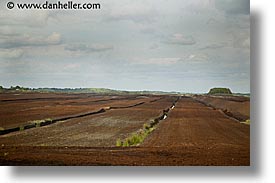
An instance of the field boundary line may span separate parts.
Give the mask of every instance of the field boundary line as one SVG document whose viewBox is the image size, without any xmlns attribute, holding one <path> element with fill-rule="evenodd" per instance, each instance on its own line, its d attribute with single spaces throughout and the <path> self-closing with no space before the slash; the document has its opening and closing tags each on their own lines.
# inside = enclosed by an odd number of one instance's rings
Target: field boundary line
<svg viewBox="0 0 275 183">
<path fill-rule="evenodd" d="M 206 106 L 211 108 L 213 110 L 217 110 L 226 117 L 230 119 L 240 123 L 244 121 L 243 120 L 235 116 L 234 115 L 234 114 L 229 111 L 223 109 L 217 108 L 214 106 L 210 104 L 200 100 L 193 97 L 191 97 L 193 100 Z"/>
</svg>

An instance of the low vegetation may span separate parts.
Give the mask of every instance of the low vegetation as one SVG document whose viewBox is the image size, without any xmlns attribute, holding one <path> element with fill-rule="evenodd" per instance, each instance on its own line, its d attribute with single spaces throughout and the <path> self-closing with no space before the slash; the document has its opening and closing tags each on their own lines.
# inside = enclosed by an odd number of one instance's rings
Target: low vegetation
<svg viewBox="0 0 275 183">
<path fill-rule="evenodd" d="M 142 143 L 149 134 L 156 128 L 155 126 L 151 126 L 148 124 L 144 124 L 143 127 L 143 129 L 139 130 L 139 131 L 132 134 L 124 140 L 122 141 L 121 139 L 117 139 L 116 144 L 117 147 L 124 147 L 133 146 L 137 146 Z"/>
<path fill-rule="evenodd" d="M 122 143 L 121 139 L 117 139 L 116 141 L 116 145 L 117 147 L 121 147 L 123 145 L 123 141 Z"/>
<path fill-rule="evenodd" d="M 240 122 L 244 124 L 250 125 L 250 119 L 247 120 L 243 122 Z"/>
<path fill-rule="evenodd" d="M 49 118 L 42 120 L 38 120 L 30 121 L 31 124 L 35 124 L 36 127 L 40 127 L 42 123 L 51 122 L 52 122 L 52 119 L 50 118 Z"/>
<path fill-rule="evenodd" d="M 31 123 L 36 125 L 36 127 L 39 127 L 42 122 L 44 122 L 44 120 L 33 120 L 35 121 L 31 121 Z"/>
<path fill-rule="evenodd" d="M 151 121 L 149 122 L 151 123 L 145 123 L 143 126 L 143 128 L 134 133 L 133 133 L 128 137 L 124 140 L 122 141 L 121 139 L 117 139 L 116 144 L 116 146 L 120 147 L 137 146 L 142 143 L 149 134 L 156 129 L 156 125 L 162 120 L 166 119 L 168 115 L 170 108 L 163 110 L 163 112 L 161 116 Z M 172 109 L 175 105 L 175 102 L 173 105 Z"/>
<path fill-rule="evenodd" d="M 18 131 L 23 131 L 24 130 L 24 126 L 20 126 L 20 130 Z"/>
</svg>

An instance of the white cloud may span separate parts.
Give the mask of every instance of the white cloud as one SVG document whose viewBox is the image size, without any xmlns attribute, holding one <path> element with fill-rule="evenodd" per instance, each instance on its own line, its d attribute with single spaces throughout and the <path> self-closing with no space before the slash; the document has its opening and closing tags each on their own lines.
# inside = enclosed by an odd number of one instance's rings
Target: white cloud
<svg viewBox="0 0 275 183">
<path fill-rule="evenodd" d="M 198 53 L 195 53 L 184 55 L 180 57 L 169 57 L 157 58 L 141 59 L 137 59 L 135 60 L 135 64 L 154 65 L 161 65 L 165 66 L 170 65 L 184 63 L 193 64 L 197 64 L 208 63 L 209 61 L 209 55 L 204 53 Z"/>
<path fill-rule="evenodd" d="M 181 59 L 179 58 L 175 57 L 177 58 L 154 58 L 144 59 L 146 60 L 142 59 L 140 60 L 135 62 L 135 64 L 145 64 L 160 65 L 168 65 L 175 64 Z"/>
<path fill-rule="evenodd" d="M 20 49 L 0 49 L 0 58 L 9 59 L 17 59 L 22 57 L 24 53 L 24 51 Z"/>
<path fill-rule="evenodd" d="M 80 68 L 81 65 L 78 63 L 69 63 L 71 64 L 66 64 L 63 69 L 66 70 L 73 70 L 79 68 Z"/>
<path fill-rule="evenodd" d="M 21 11 L 15 10 L 13 11 L 9 10 L 1 9 L 0 14 L 0 24 L 3 25 L 15 26 L 34 27 L 41 27 L 46 26 L 50 15 L 49 11 L 38 11 L 40 10 L 34 11 Z M 2 6 L 5 7 L 5 6 L 6 5 Z"/>
<path fill-rule="evenodd" d="M 250 49 L 250 38 L 246 38 L 248 39 L 243 40 L 242 45 L 243 49 L 244 48 Z"/>
<path fill-rule="evenodd" d="M 4 36 L 12 36 L 19 35 L 18 30 L 17 32 L 14 28 L 13 30 L 10 26 L 8 26 L 2 25 L 4 26 L 0 26 L 0 38 Z"/>
<path fill-rule="evenodd" d="M 232 47 L 236 48 L 240 48 L 245 50 L 249 50 L 250 48 L 250 30 L 248 29 L 234 29 L 236 30 L 232 30 L 228 33 L 230 38 L 231 38 L 231 43 Z"/>
<path fill-rule="evenodd" d="M 167 38 L 168 39 L 163 42 L 167 44 L 183 45 L 192 45 L 196 44 L 196 42 L 192 36 L 184 36 L 183 34 L 177 33 L 175 34 L 174 34 L 171 36 Z"/>
<path fill-rule="evenodd" d="M 198 53 L 194 53 L 181 58 L 180 61 L 183 62 L 194 64 L 199 64 L 208 63 L 209 61 L 209 55 L 204 53 L 196 52 Z"/>
<path fill-rule="evenodd" d="M 45 41 L 46 43 L 51 44 L 59 44 L 61 41 L 61 35 L 58 33 L 55 32 L 53 33 L 46 38 Z"/>
</svg>

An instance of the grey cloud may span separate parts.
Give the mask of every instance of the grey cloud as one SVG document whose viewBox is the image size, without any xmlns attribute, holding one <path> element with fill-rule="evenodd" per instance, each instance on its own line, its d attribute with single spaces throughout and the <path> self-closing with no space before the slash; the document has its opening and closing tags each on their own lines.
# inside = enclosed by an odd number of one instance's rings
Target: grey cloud
<svg viewBox="0 0 275 183">
<path fill-rule="evenodd" d="M 79 43 L 80 44 L 70 44 L 65 46 L 65 50 L 71 51 L 74 52 L 78 52 L 76 51 L 83 52 L 89 52 L 87 53 L 94 52 L 100 52 L 110 50 L 114 49 L 113 48 L 113 46 L 109 45 L 104 45 L 96 44 L 92 45 Z"/>
<path fill-rule="evenodd" d="M 106 18 L 107 21 L 124 21 L 122 20 L 131 21 L 137 23 L 150 23 L 154 22 L 155 18 L 156 18 L 157 14 L 156 10 L 149 5 L 150 4 L 140 2 L 140 1 L 133 2 L 125 1 L 127 2 L 122 2 L 122 4 L 118 3 L 117 6 L 113 5 L 115 6 L 111 7 L 109 15 Z"/>
<path fill-rule="evenodd" d="M 128 15 L 124 15 L 122 16 L 112 17 L 107 19 L 107 20 L 114 21 L 129 20 L 130 20 L 137 23 L 145 23 L 145 22 L 149 23 L 153 21 L 151 17 L 150 19 L 147 15 L 137 16 Z"/>
<path fill-rule="evenodd" d="M 135 64 L 140 65 L 157 65 L 164 66 L 173 65 L 177 65 L 182 63 L 187 64 L 199 64 L 208 63 L 209 61 L 209 55 L 207 54 L 201 53 L 197 52 L 199 53 L 187 54 L 189 55 L 184 55 L 181 57 L 161 57 L 157 58 L 141 59 L 140 60 L 135 62 Z"/>
<path fill-rule="evenodd" d="M 132 21 L 136 23 L 150 23 L 154 21 L 154 20 L 150 13 L 146 14 L 124 14 L 112 15 L 105 19 L 108 21 L 121 21 L 125 20 L 128 21 Z"/>
<path fill-rule="evenodd" d="M 148 48 L 151 49 L 155 49 L 159 48 L 158 44 L 153 44 Z"/>
<path fill-rule="evenodd" d="M 249 28 L 248 30 L 236 31 L 237 30 L 231 31 L 228 33 L 232 40 L 232 47 L 237 48 L 241 48 L 245 50 L 250 49 L 250 33 Z"/>
<path fill-rule="evenodd" d="M 104 0 L 103 9 L 99 11 L 22 11 L 13 10 L 7 11 L 4 3 L 0 12 L 0 53 L 1 67 L 6 60 L 10 69 L 0 69 L 3 85 L 19 84 L 27 86 L 84 87 L 97 87 L 139 89 L 169 90 L 174 89 L 178 91 L 205 91 L 205 88 L 222 84 L 232 87 L 235 91 L 249 91 L 249 25 L 248 6 L 240 7 L 243 2 L 231 1 L 200 0 L 182 0 L 164 1 L 152 0 L 132 1 L 128 0 L 112 1 Z M 242 73 L 247 77 L 241 85 L 232 83 L 241 79 L 226 75 L 226 71 Z M 62 36 L 52 36 L 50 40 L 46 38 L 54 32 L 59 32 Z M 169 86 L 163 86 L 163 79 L 170 81 Z M 20 61 L 25 63 L 19 66 L 15 65 Z M 103 81 L 102 77 L 108 75 L 107 79 Z M 210 73 L 215 73 L 217 77 L 213 77 Z M 13 77 L 8 73 L 14 71 Z M 145 82 L 143 77 L 149 76 Z M 106 45 L 108 43 L 114 46 Z"/>
<path fill-rule="evenodd" d="M 200 49 L 200 50 L 213 49 L 217 49 L 226 47 L 228 44 L 226 43 L 214 43 L 207 45 L 201 48 Z"/>
<path fill-rule="evenodd" d="M 211 19 L 210 17 L 206 23 L 208 25 L 214 25 L 221 24 L 221 22 L 220 22 L 215 18 L 211 17 Z"/>
<path fill-rule="evenodd" d="M 192 45 L 196 44 L 196 43 L 195 39 L 191 36 L 185 36 L 179 33 L 175 33 L 177 34 L 174 34 L 167 39 L 168 40 L 162 41 L 167 44 L 183 45 Z"/>
<path fill-rule="evenodd" d="M 245 48 L 251 49 L 250 48 L 250 39 L 248 38 L 246 39 L 242 42 L 242 46 Z"/>
<path fill-rule="evenodd" d="M 216 8 L 223 11 L 228 14 L 249 14 L 250 12 L 250 1 L 248 0 L 216 0 L 215 3 Z"/>
<path fill-rule="evenodd" d="M 46 26 L 50 15 L 48 12 L 49 11 L 38 11 L 40 12 L 34 11 L 36 12 L 30 11 L 19 11 L 21 12 L 15 11 L 2 11 L 0 15 L 0 24 L 3 25 L 15 26 L 34 27 L 41 27 Z"/>
<path fill-rule="evenodd" d="M 0 26 L 0 40 L 1 38 L 1 37 L 6 36 L 16 36 L 20 34 L 15 30 L 10 28 L 10 26 Z"/>
<path fill-rule="evenodd" d="M 0 48 L 14 48 L 30 46 L 41 46 L 56 45 L 61 43 L 61 35 L 58 33 L 53 32 L 52 34 L 45 37 L 41 36 L 37 36 L 31 35 L 26 34 L 18 36 L 1 36 L 0 39 Z"/>
<path fill-rule="evenodd" d="M 179 60 L 181 62 L 193 64 L 199 64 L 208 63 L 209 61 L 209 56 L 208 54 L 197 52 L 199 53 L 195 53 L 188 55 L 187 55 L 183 57 Z"/>
<path fill-rule="evenodd" d="M 155 28 L 151 27 L 147 27 L 145 28 L 141 28 L 140 32 L 146 34 L 154 34 L 156 32 Z"/>
<path fill-rule="evenodd" d="M 9 59 L 17 59 L 22 57 L 24 53 L 23 50 L 19 49 L 0 49 L 0 58 Z"/>
<path fill-rule="evenodd" d="M 234 40 L 233 45 L 233 47 L 238 48 L 244 49 L 248 49 L 249 51 L 250 47 L 250 39 L 248 38 L 242 38 L 244 39 Z"/>
</svg>

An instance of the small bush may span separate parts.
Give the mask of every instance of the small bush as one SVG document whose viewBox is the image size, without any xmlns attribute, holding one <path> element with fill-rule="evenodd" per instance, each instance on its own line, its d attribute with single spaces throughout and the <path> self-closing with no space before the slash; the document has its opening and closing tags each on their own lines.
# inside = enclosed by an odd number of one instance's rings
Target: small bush
<svg viewBox="0 0 275 183">
<path fill-rule="evenodd" d="M 129 139 L 128 137 L 128 142 L 130 146 L 140 144 L 138 143 L 142 142 L 143 138 L 143 135 L 141 134 L 133 134 Z"/>
<path fill-rule="evenodd" d="M 42 125 L 40 124 L 46 122 L 50 122 L 53 120 L 50 118 L 46 118 L 48 119 L 40 120 L 35 120 L 30 122 L 30 123 L 35 124 L 36 127 L 40 127 Z"/>
<path fill-rule="evenodd" d="M 143 142 L 148 135 L 155 129 L 157 128 L 155 127 L 151 127 L 151 125 L 149 124 L 144 124 L 142 129 L 137 132 L 133 133 L 132 135 L 128 137 L 123 141 L 122 141 L 119 139 L 117 139 L 116 144 L 116 146 L 121 147 L 136 146 Z"/>
<path fill-rule="evenodd" d="M 240 122 L 244 124 L 250 125 L 250 119 L 247 120 L 243 122 Z"/>
<path fill-rule="evenodd" d="M 127 138 L 123 143 L 122 147 L 123 146 L 124 147 L 128 147 L 129 145 L 128 140 L 127 142 Z"/>
<path fill-rule="evenodd" d="M 148 129 L 152 126 L 150 124 L 146 123 L 143 125 L 143 129 Z"/>
<path fill-rule="evenodd" d="M 48 118 L 43 121 L 47 122 L 52 121 L 52 119 L 50 118 Z"/>
<path fill-rule="evenodd" d="M 24 130 L 24 126 L 20 126 L 20 131 L 23 131 Z"/>
<path fill-rule="evenodd" d="M 117 147 L 121 147 L 123 144 L 121 140 L 122 139 L 117 139 L 116 141 L 116 145 Z"/>
</svg>

